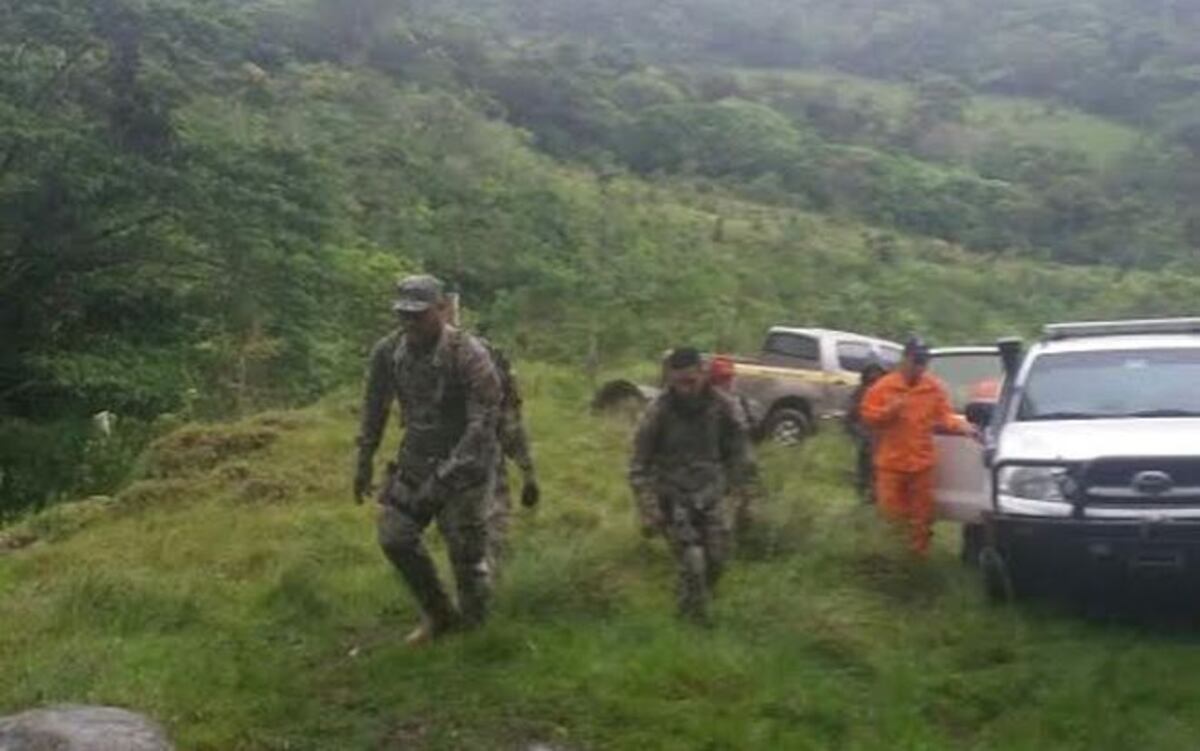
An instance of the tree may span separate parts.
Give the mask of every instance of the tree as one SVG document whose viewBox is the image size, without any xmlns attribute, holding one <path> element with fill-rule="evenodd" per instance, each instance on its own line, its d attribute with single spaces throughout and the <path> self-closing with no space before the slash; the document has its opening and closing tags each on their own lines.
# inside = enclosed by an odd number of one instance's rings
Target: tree
<svg viewBox="0 0 1200 751">
<path fill-rule="evenodd" d="M 971 91 L 959 81 L 946 76 L 932 76 L 924 79 L 917 86 L 915 99 L 907 115 L 907 139 L 912 143 L 932 129 L 938 126 L 963 123 L 971 98 Z"/>
<path fill-rule="evenodd" d="M 803 158 L 805 137 L 785 118 L 765 106 L 738 100 L 728 100 L 712 104 L 684 104 L 655 107 L 644 111 L 634 128 L 626 152 L 632 165 L 641 171 L 693 169 L 700 174 L 717 176 L 728 175 L 751 177 L 781 168 Z"/>
</svg>

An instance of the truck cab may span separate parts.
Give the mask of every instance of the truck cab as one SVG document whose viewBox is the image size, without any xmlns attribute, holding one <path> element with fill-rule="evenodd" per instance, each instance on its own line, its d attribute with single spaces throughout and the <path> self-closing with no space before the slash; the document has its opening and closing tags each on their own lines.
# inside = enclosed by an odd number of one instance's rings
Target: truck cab
<svg viewBox="0 0 1200 751">
<path fill-rule="evenodd" d="M 708 355 L 711 360 L 723 360 L 733 368 L 732 389 L 745 406 L 755 439 L 769 438 L 784 445 L 797 444 L 811 434 L 820 420 L 843 417 L 862 370 L 872 361 L 891 369 L 901 360 L 902 346 L 896 342 L 831 329 L 776 326 L 768 329 L 760 354 L 751 357 L 721 354 Z M 624 378 L 604 383 L 592 398 L 592 410 L 604 412 L 624 405 L 638 410 L 661 391 L 661 383 L 639 385 Z"/>
<path fill-rule="evenodd" d="M 891 369 L 902 358 L 902 346 L 895 342 L 832 329 L 777 326 L 768 330 L 760 355 L 754 358 L 735 358 L 735 390 L 753 406 L 755 422 L 761 426 L 761 435 L 785 445 L 798 443 L 813 431 L 818 421 L 843 417 L 862 370 L 872 361 Z"/>
<path fill-rule="evenodd" d="M 902 356 L 902 348 L 898 343 L 854 333 L 818 328 L 801 328 L 777 326 L 769 329 L 758 360 L 762 365 L 813 370 L 850 375 L 855 375 L 863 370 L 869 362 L 877 362 L 889 370 L 898 364 Z"/>
<path fill-rule="evenodd" d="M 1176 575 L 1195 585 L 1200 578 L 1200 318 L 1051 325 L 1025 355 L 1012 361 L 999 402 L 967 407 L 976 423 L 986 426 L 987 439 L 982 454 L 991 499 L 984 515 L 985 541 L 980 558 L 989 595 L 1009 596 L 1039 585 L 1098 580 L 1108 586 L 1147 573 Z"/>
</svg>

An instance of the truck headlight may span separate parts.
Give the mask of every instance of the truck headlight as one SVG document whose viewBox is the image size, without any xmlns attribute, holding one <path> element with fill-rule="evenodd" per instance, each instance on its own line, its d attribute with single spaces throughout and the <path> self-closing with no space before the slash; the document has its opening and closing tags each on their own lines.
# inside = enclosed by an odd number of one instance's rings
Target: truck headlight
<svg viewBox="0 0 1200 751">
<path fill-rule="evenodd" d="M 1064 482 L 1069 479 L 1066 467 L 1038 466 L 1010 466 L 1000 469 L 998 477 L 998 489 L 1001 494 L 1029 500 L 1065 502 Z"/>
<path fill-rule="evenodd" d="M 1065 466 L 1008 466 L 1000 469 L 996 477 L 999 510 L 1003 512 L 1034 515 L 1065 516 L 1071 512 L 1071 498 L 1075 492 L 1075 481 Z"/>
</svg>

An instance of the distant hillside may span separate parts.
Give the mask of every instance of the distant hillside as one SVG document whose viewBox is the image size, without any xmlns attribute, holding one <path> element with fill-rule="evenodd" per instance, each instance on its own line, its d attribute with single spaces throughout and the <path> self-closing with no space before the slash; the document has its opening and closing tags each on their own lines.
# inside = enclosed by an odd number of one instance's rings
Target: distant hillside
<svg viewBox="0 0 1200 751">
<path fill-rule="evenodd" d="M 984 149 L 999 142 L 1015 148 L 1037 147 L 1054 151 L 1078 152 L 1097 168 L 1111 167 L 1151 134 L 1120 122 L 1094 115 L 1051 100 L 983 94 L 971 95 L 964 107 L 962 127 L 950 140 L 961 139 L 957 151 L 951 148 L 945 157 L 969 158 L 979 155 L 971 151 Z M 761 98 L 786 101 L 790 97 L 810 97 L 823 96 L 846 102 L 869 102 L 888 113 L 892 128 L 897 128 L 920 97 L 917 87 L 898 82 L 867 78 L 839 72 L 801 69 L 782 70 L 768 69 L 735 69 L 734 74 L 746 90 Z"/>
</svg>

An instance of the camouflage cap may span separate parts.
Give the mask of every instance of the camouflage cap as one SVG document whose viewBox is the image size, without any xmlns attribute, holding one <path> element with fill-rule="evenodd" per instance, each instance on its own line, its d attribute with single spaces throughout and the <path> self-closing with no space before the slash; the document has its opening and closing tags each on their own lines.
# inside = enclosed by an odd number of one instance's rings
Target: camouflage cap
<svg viewBox="0 0 1200 751">
<path fill-rule="evenodd" d="M 397 297 L 393 304 L 393 311 L 401 313 L 420 313 L 444 301 L 445 297 L 444 284 L 434 276 L 428 275 L 415 275 L 404 278 L 397 283 Z"/>
</svg>

